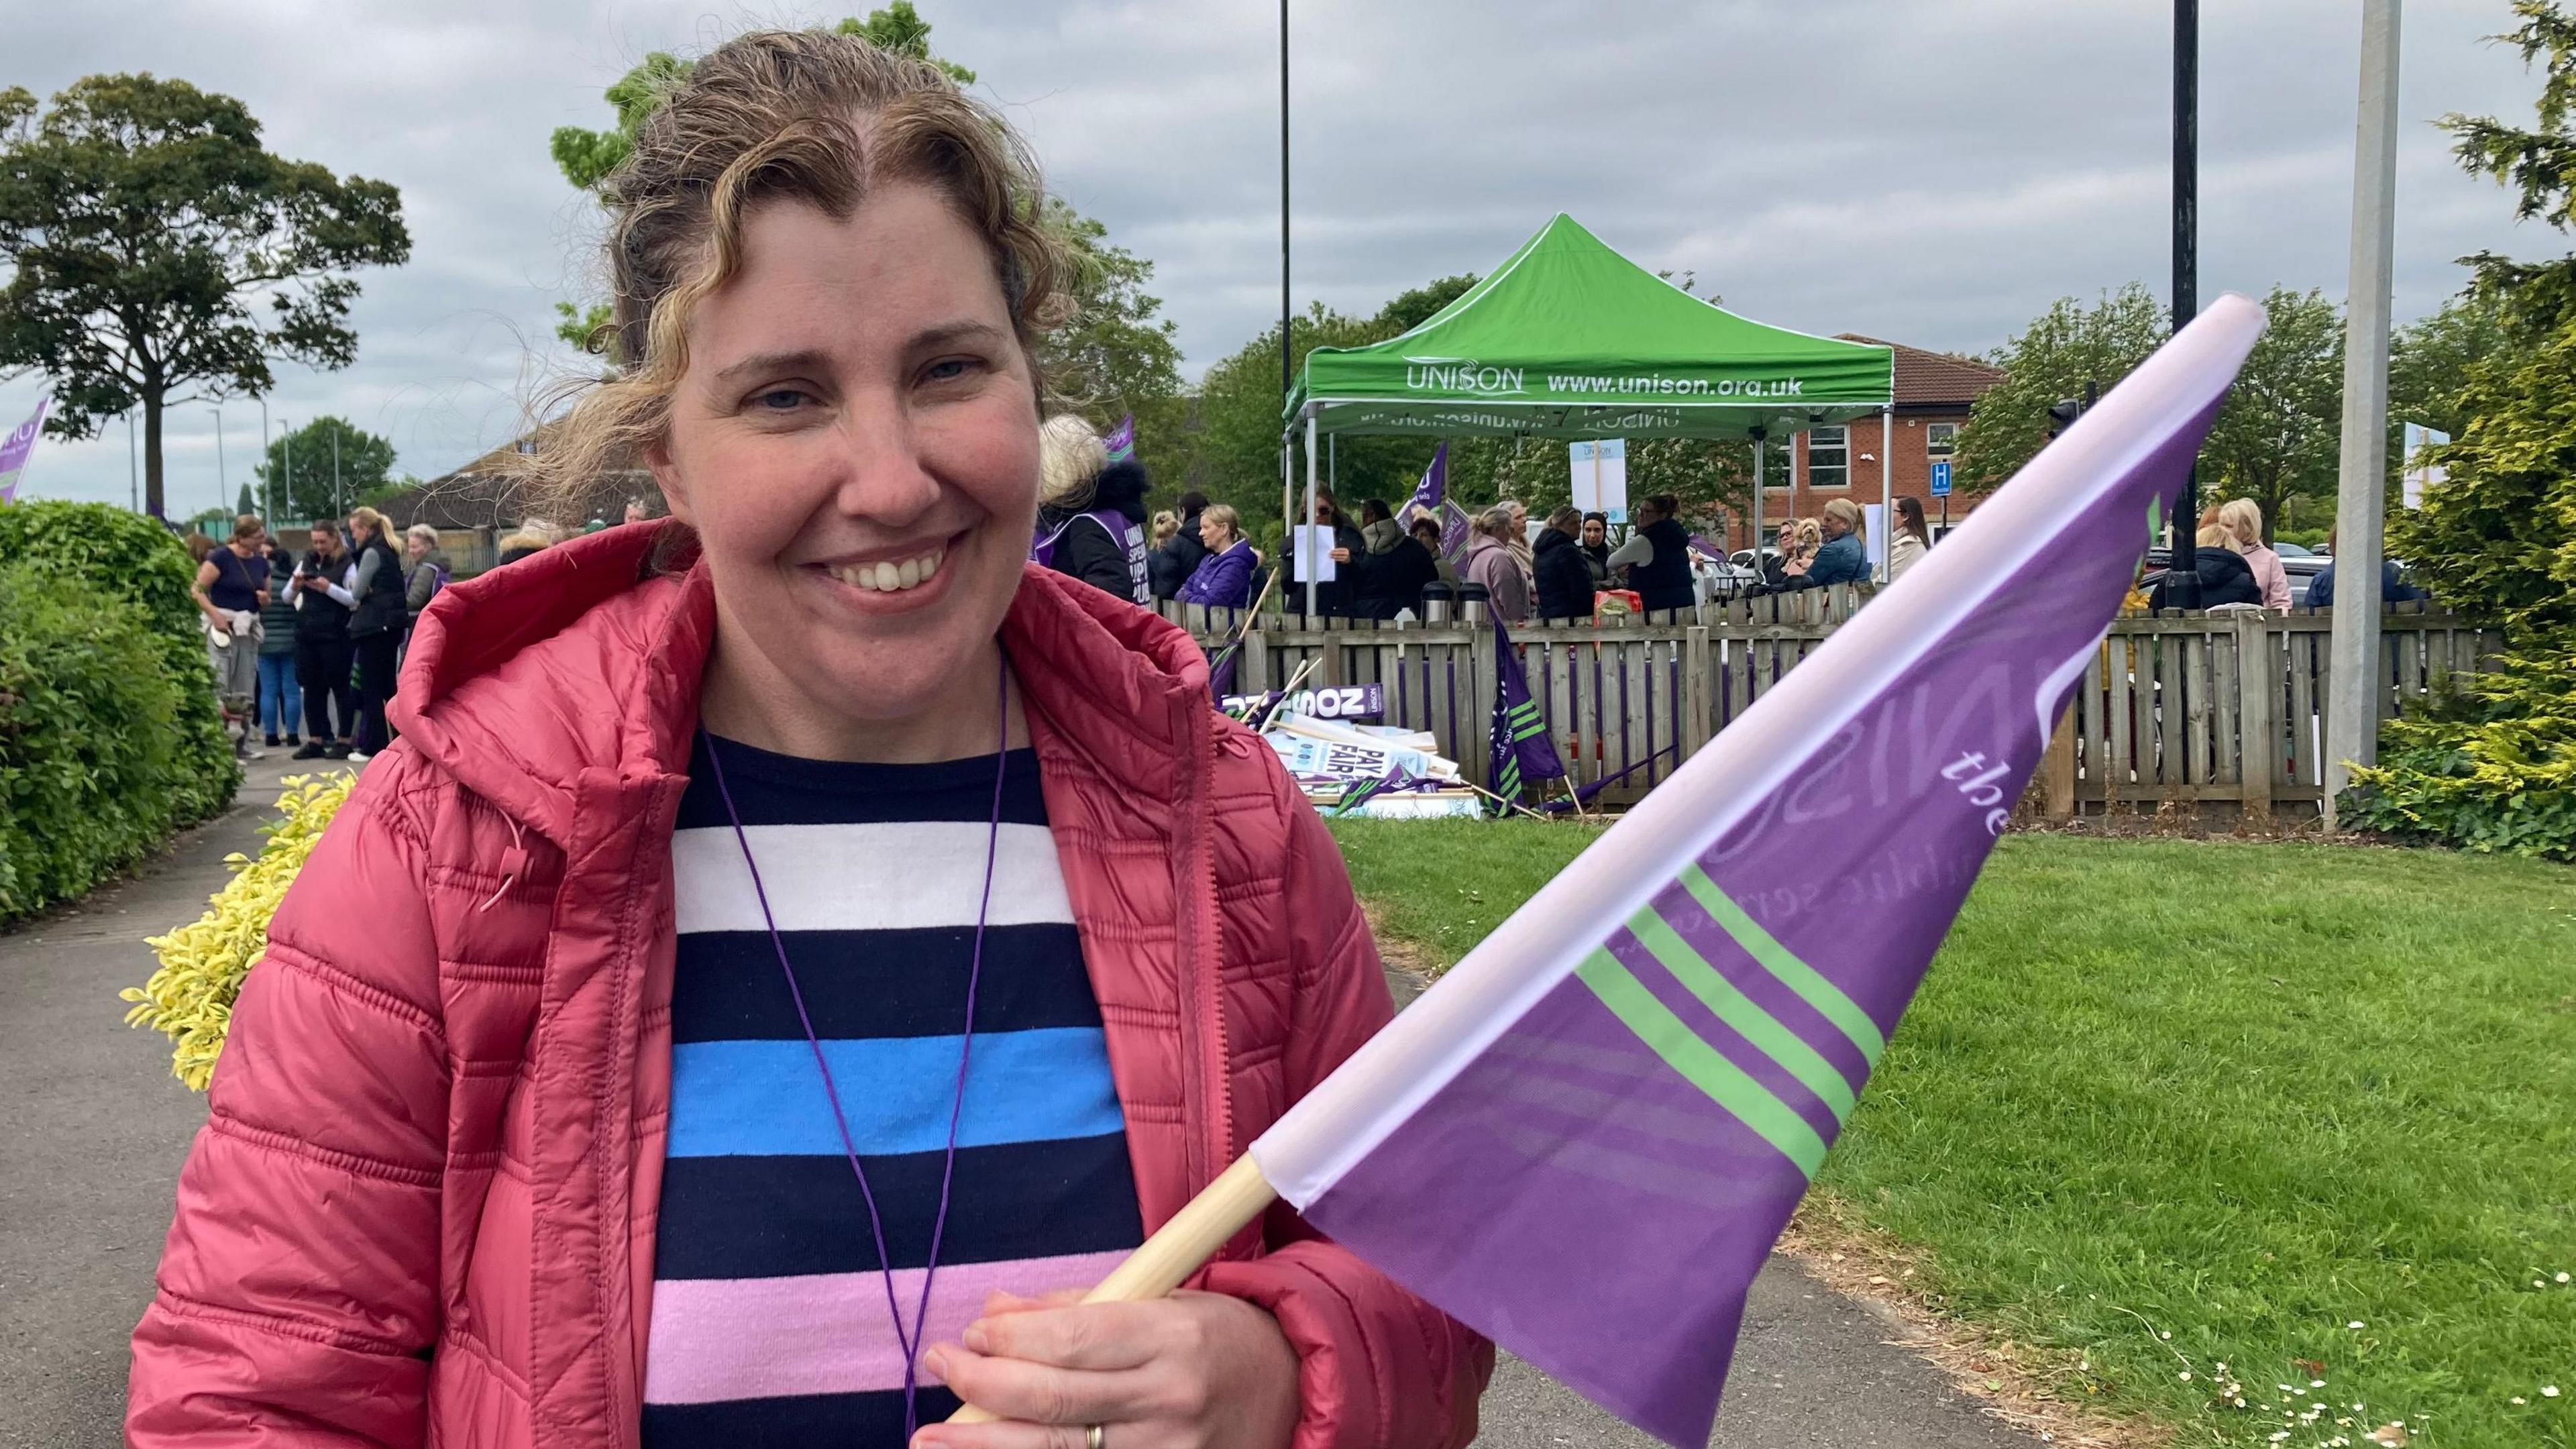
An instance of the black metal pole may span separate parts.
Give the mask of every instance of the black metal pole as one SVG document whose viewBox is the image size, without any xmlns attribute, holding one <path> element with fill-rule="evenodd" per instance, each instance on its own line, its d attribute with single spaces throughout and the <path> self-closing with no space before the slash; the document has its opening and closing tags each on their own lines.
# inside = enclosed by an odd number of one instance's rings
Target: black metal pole
<svg viewBox="0 0 2576 1449">
<path fill-rule="evenodd" d="M 1280 10 L 1281 180 L 1281 333 L 1280 350 L 1283 406 L 1292 388 L 1291 342 L 1292 310 L 1290 290 L 1290 259 L 1289 0 L 1281 0 Z"/>
<path fill-rule="evenodd" d="M 2172 326 L 2177 333 L 2197 315 L 2196 243 L 2198 0 L 2175 0 L 2173 59 L 2172 254 Z M 2187 475 L 2175 518 L 2170 520 L 2171 542 L 2165 600 L 2169 607 L 2196 609 L 2202 606 L 2196 569 L 2195 539 L 2199 509 L 2196 466 Z"/>
</svg>

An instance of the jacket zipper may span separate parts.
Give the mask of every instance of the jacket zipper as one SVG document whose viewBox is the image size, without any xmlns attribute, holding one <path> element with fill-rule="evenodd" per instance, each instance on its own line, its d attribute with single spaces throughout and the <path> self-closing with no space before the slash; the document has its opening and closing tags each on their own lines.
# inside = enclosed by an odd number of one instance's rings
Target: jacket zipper
<svg viewBox="0 0 2576 1449">
<path fill-rule="evenodd" d="M 1184 1041 L 1184 1053 L 1195 1058 L 1202 1135 L 1192 1148 L 1190 1170 L 1192 1193 L 1205 1188 L 1232 1159 L 1231 1107 L 1227 1071 L 1229 1051 L 1222 1001 L 1222 926 L 1208 807 L 1214 763 L 1212 734 L 1193 706 L 1196 700 L 1180 700 L 1175 706 L 1179 726 L 1190 740 L 1188 789 L 1180 817 L 1193 885 L 1189 914 L 1191 938 L 1180 982 L 1191 998 L 1183 1001 L 1183 1022 L 1195 1027 L 1196 1041 Z"/>
</svg>

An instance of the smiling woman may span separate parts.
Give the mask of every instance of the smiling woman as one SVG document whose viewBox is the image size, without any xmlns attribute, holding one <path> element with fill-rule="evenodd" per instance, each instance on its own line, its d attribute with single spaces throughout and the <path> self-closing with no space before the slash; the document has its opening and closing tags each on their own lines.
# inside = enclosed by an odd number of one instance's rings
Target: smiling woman
<svg viewBox="0 0 2576 1449">
<path fill-rule="evenodd" d="M 128 1441 L 152 1449 L 230 1437 L 499 1449 L 796 1443 L 1359 1449 L 1465 1444 L 1491 1349 L 1281 1210 L 1169 1301 L 1082 1307 L 1052 1297 L 1096 1280 L 1389 1016 L 1381 968 L 1331 842 L 1264 746 L 1214 711 L 1196 646 L 1157 617 L 1025 562 L 1037 507 L 1042 389 L 1030 345 L 1058 308 L 1036 177 L 1006 126 L 932 69 L 820 31 L 745 35 L 697 63 L 607 186 L 626 373 L 585 395 L 526 465 L 548 512 L 586 517 L 612 457 L 643 457 L 672 513 L 580 538 L 441 592 L 420 617 L 393 715 L 403 734 L 367 771 L 284 901 L 241 993 L 133 1365 Z M 944 1425 L 962 1395 L 1000 1420 Z"/>
</svg>

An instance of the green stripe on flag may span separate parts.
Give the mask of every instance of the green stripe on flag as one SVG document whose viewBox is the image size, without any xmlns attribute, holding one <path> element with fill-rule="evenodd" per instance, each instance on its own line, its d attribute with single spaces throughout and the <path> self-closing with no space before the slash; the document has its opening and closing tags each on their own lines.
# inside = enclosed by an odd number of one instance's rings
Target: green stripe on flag
<svg viewBox="0 0 2576 1449">
<path fill-rule="evenodd" d="M 1772 937 L 1715 884 L 1696 863 L 1682 871 L 1679 882 L 1724 930 L 1757 962 L 1792 989 L 1842 1031 L 1862 1053 L 1866 1062 L 1873 1068 L 1885 1048 L 1885 1037 L 1869 1015 L 1832 983 Z"/>
<path fill-rule="evenodd" d="M 1846 1121 L 1855 1103 L 1854 1089 L 1841 1072 L 1812 1047 L 1723 976 L 1649 907 L 1630 920 L 1628 928 L 1672 975 L 1719 1018 L 1801 1082 L 1831 1109 L 1838 1124 Z"/>
<path fill-rule="evenodd" d="M 1578 978 L 1648 1047 L 1709 1098 L 1789 1158 L 1810 1181 L 1826 1157 L 1826 1143 L 1801 1116 L 1694 1033 L 1606 950 L 1596 950 L 1577 971 Z"/>
</svg>

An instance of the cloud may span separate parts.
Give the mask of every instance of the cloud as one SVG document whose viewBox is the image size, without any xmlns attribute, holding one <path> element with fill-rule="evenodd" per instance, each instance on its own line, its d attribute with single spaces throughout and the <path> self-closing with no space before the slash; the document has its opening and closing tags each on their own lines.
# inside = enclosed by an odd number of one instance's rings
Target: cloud
<svg viewBox="0 0 2576 1449">
<path fill-rule="evenodd" d="M 1554 0 L 1293 0 L 1295 296 L 1361 312 L 1432 276 L 1487 269 L 1560 209 L 1647 265 L 1687 270 L 1745 314 L 1812 331 L 1856 330 L 1941 348 L 1993 347 L 2056 297 L 2168 277 L 2169 5 L 2149 0 L 1628 0 L 1606 5 Z M 416 243 L 409 267 L 362 275 L 359 363 L 334 375 L 282 368 L 270 420 L 336 412 L 394 439 L 403 469 L 435 475 L 512 436 L 534 384 L 572 362 L 551 339 L 553 301 L 595 289 L 596 215 L 557 176 L 544 148 L 555 126 L 604 124 L 600 90 L 650 49 L 694 50 L 753 23 L 820 23 L 868 6 L 514 3 L 468 0 L 430 8 L 248 0 L 218 8 L 113 1 L 13 18 L 13 80 L 45 94 L 87 72 L 150 69 L 244 98 L 278 152 L 400 185 Z M 979 90 L 1029 135 L 1056 188 L 1149 260 L 1193 374 L 1275 319 L 1279 302 L 1277 11 L 1166 0 L 981 6 L 926 0 L 940 50 L 980 72 Z M 2341 295 L 2347 259 L 2358 18 L 2345 0 L 2272 0 L 2204 15 L 2201 293 L 2291 284 Z M 2482 248 L 2551 256 L 2568 248 L 2555 232 L 2512 223 L 2507 195 L 2459 173 L 2432 121 L 2447 111 L 2527 116 L 2536 85 L 2513 54 L 2477 41 L 2511 22 L 2503 0 L 2418 0 L 2406 8 L 2397 315 L 2427 312 L 2461 284 L 2454 258 Z M 128 470 L 122 426 L 98 441 L 40 444 L 29 492 L 125 500 Z M 172 415 L 166 447 L 174 507 L 204 507 L 220 494 L 211 411 L 199 405 Z M 225 406 L 224 472 L 237 487 L 259 447 L 254 403 Z M 0 383 L 0 420 L 32 410 L 40 382 Z"/>
</svg>

